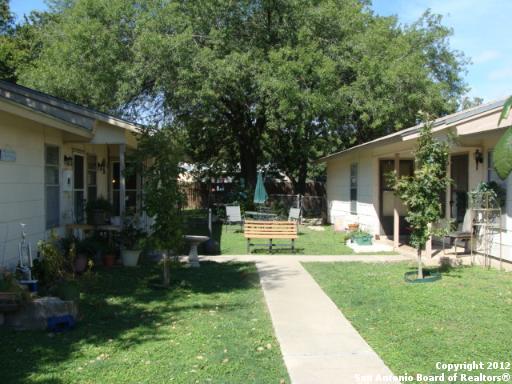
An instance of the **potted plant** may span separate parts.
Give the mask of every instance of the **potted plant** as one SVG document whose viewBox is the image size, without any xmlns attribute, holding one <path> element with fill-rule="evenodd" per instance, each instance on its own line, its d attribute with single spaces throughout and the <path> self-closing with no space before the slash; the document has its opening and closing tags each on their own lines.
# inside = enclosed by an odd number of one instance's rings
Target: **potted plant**
<svg viewBox="0 0 512 384">
<path fill-rule="evenodd" d="M 359 224 L 357 223 L 351 223 L 353 224 L 348 224 L 348 230 L 351 232 L 357 231 L 359 228 Z"/>
<path fill-rule="evenodd" d="M 0 313 L 11 312 L 15 311 L 25 302 L 30 300 L 30 294 L 27 289 L 19 284 L 12 273 L 5 271 L 0 271 Z"/>
<path fill-rule="evenodd" d="M 361 230 L 357 230 L 357 231 L 352 232 L 350 236 L 351 240 L 357 244 L 358 245 L 372 245 L 372 235 L 369 233 L 365 231 Z"/>
<path fill-rule="evenodd" d="M 88 263 L 88 256 L 90 253 L 84 238 L 84 240 L 80 240 L 73 236 L 68 236 L 60 239 L 60 245 L 61 251 L 65 257 L 73 273 L 80 274 L 86 271 Z"/>
<path fill-rule="evenodd" d="M 137 224 L 139 220 L 135 217 L 130 217 L 125 219 L 125 223 L 124 223 L 120 238 L 121 240 L 121 257 L 124 266 L 136 266 L 141 252 L 145 245 L 146 233 L 138 228 Z"/>
<path fill-rule="evenodd" d="M 112 244 L 107 244 L 103 256 L 103 265 L 106 267 L 112 267 L 115 263 L 117 251 L 114 245 Z"/>
<path fill-rule="evenodd" d="M 109 222 L 112 211 L 112 206 L 110 202 L 104 198 L 100 197 L 93 200 L 89 200 L 86 205 L 87 222 L 92 225 L 101 225 L 105 224 Z"/>
</svg>

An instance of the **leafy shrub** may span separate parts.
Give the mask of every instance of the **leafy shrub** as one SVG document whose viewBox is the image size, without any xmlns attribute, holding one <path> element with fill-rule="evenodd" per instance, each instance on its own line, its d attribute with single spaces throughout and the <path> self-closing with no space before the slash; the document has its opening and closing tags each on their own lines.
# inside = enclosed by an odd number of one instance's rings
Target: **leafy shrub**
<svg viewBox="0 0 512 384">
<path fill-rule="evenodd" d="M 37 247 L 40 253 L 40 257 L 34 260 L 34 273 L 42 286 L 49 286 L 65 276 L 70 269 L 69 261 L 66 258 L 59 244 L 56 234 L 52 231 L 48 240 L 41 240 L 37 243 Z"/>
</svg>

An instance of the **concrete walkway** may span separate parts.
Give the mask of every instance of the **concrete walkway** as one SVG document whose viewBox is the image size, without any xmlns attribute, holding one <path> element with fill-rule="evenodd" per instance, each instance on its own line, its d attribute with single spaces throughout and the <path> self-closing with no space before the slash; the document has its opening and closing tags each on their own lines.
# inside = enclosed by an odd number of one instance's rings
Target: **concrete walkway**
<svg viewBox="0 0 512 384">
<path fill-rule="evenodd" d="M 371 262 L 402 261 L 411 260 L 402 256 L 285 256 L 264 256 L 242 255 L 233 256 L 202 257 L 201 260 L 228 261 L 254 261 L 258 269 L 264 294 L 269 310 L 274 328 L 292 383 L 297 384 L 348 384 L 364 382 L 363 376 L 373 376 L 373 382 L 377 381 L 375 376 L 393 375 L 380 358 L 359 334 L 320 287 L 302 266 L 300 261 L 356 261 Z"/>
</svg>

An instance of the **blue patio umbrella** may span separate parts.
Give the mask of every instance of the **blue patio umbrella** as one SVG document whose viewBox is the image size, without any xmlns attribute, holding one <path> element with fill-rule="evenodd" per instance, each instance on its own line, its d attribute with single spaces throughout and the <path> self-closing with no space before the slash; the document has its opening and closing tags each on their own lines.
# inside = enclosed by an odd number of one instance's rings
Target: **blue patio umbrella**
<svg viewBox="0 0 512 384">
<path fill-rule="evenodd" d="M 268 198 L 268 195 L 265 189 L 263 178 L 261 172 L 259 172 L 257 178 L 257 182 L 254 195 L 254 199 L 253 200 L 255 204 L 264 204 Z"/>
</svg>

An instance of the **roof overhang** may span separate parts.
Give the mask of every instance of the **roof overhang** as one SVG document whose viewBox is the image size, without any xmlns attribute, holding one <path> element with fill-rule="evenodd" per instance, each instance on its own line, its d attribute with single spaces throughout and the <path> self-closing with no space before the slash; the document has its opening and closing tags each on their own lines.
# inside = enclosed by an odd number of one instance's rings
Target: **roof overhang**
<svg viewBox="0 0 512 384">
<path fill-rule="evenodd" d="M 465 136 L 475 134 L 479 134 L 483 131 L 490 132 L 500 130 L 508 125 L 512 125 L 512 115 L 499 128 L 497 125 L 499 114 L 506 99 L 504 99 L 445 116 L 434 121 L 433 126 L 433 134 L 440 134 L 451 131 L 459 136 Z M 419 136 L 422 124 L 421 124 L 387 135 L 365 143 L 360 144 L 342 151 L 325 156 L 316 160 L 315 163 L 322 163 L 341 158 L 361 150 L 367 150 L 395 143 L 416 140 Z M 478 120 L 483 121 L 479 127 Z"/>
<path fill-rule="evenodd" d="M 62 126 L 71 126 L 82 129 L 94 135 L 95 128 L 98 122 L 102 122 L 115 127 L 134 133 L 139 132 L 140 126 L 125 120 L 85 107 L 72 103 L 29 88 L 3 81 L 0 81 L 0 100 L 16 105 L 23 108 L 25 112 L 24 116 L 28 116 L 27 111 L 30 111 L 36 114 L 45 116 L 53 122 L 60 121 L 59 127 L 54 124 L 50 125 L 60 128 Z"/>
<path fill-rule="evenodd" d="M 53 127 L 73 135 L 77 141 L 90 141 L 94 135 L 93 129 L 89 130 L 82 127 L 57 118 L 42 112 L 38 112 L 28 107 L 0 98 L 0 110 L 15 115 L 43 124 L 47 126 Z"/>
</svg>

